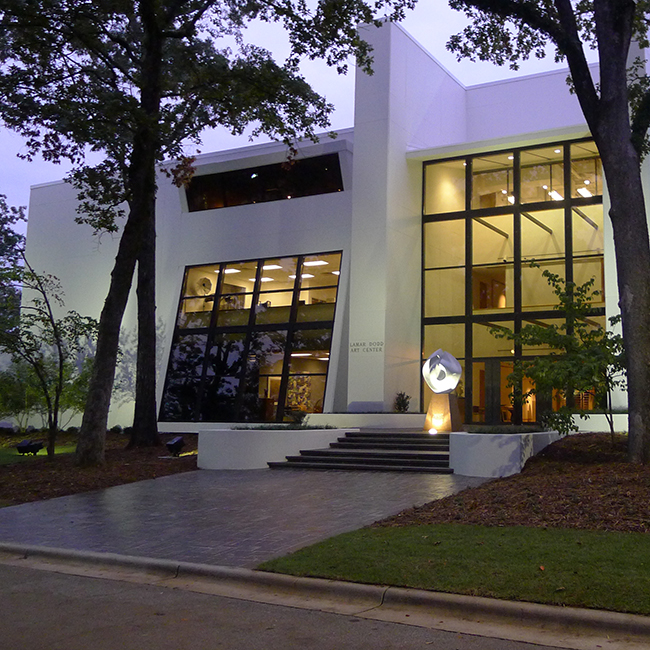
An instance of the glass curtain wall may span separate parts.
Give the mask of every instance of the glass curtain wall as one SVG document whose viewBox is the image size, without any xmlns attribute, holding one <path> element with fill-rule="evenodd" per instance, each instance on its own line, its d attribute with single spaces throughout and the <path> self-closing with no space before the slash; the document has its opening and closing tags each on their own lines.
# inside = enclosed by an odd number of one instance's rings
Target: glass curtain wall
<svg viewBox="0 0 650 650">
<path fill-rule="evenodd" d="M 184 276 L 173 343 L 170 355 L 160 412 L 160 421 L 283 421 L 296 412 L 322 412 L 323 406 L 340 269 L 341 253 L 336 252 L 186 267 Z"/>
<path fill-rule="evenodd" d="M 594 322 L 604 322 L 602 171 L 598 153 L 593 141 L 585 140 L 477 155 L 424 163 L 423 226 L 423 360 L 439 347 L 457 356 L 464 368 L 463 379 L 457 391 L 466 422 L 486 422 L 535 421 L 538 410 L 534 398 L 520 410 L 513 407 L 507 382 L 514 360 L 548 353 L 544 350 L 518 349 L 510 342 L 491 334 L 500 328 L 519 330 L 528 322 L 545 323 L 557 322 L 556 298 L 542 274 L 545 269 L 580 284 L 593 277 L 602 302 L 595 303 Z M 423 386 L 423 405 L 429 404 L 428 388 Z M 548 396 L 555 409 L 561 406 L 557 396 Z"/>
</svg>

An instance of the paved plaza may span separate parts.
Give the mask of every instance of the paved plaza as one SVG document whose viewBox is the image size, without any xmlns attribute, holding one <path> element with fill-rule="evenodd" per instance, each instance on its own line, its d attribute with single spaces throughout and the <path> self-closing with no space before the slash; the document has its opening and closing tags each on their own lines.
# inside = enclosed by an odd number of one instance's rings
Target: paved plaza
<svg viewBox="0 0 650 650">
<path fill-rule="evenodd" d="M 422 504 L 482 483 L 486 479 L 449 475 L 340 471 L 276 470 L 261 469 L 233 471 L 201 470 L 65 497 L 0 509 L 0 541 L 90 551 L 104 552 L 226 566 L 255 567 L 262 561 L 280 556 L 336 534 L 356 529 L 409 507 Z"/>
</svg>

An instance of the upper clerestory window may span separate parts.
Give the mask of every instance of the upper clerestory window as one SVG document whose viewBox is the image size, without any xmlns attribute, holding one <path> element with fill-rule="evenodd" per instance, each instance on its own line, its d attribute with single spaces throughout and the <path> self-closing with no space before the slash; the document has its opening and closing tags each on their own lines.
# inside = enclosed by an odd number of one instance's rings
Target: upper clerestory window
<svg viewBox="0 0 650 650">
<path fill-rule="evenodd" d="M 343 186 L 338 153 L 226 172 L 196 176 L 192 178 L 186 192 L 190 212 L 296 198 L 343 191 Z"/>
</svg>

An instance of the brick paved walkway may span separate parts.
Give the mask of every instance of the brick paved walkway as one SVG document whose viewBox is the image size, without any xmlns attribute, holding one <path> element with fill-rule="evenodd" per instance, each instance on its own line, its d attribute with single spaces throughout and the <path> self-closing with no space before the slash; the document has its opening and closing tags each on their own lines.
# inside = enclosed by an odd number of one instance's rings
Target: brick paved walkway
<svg viewBox="0 0 650 650">
<path fill-rule="evenodd" d="M 99 491 L 0 509 L 0 541 L 132 555 L 229 566 L 253 567 L 264 560 L 279 556 L 333 535 L 355 529 L 414 505 L 418 505 L 482 483 L 485 479 L 448 475 L 287 470 L 277 471 L 263 469 L 239 471 L 197 471 L 121 486 Z"/>
</svg>

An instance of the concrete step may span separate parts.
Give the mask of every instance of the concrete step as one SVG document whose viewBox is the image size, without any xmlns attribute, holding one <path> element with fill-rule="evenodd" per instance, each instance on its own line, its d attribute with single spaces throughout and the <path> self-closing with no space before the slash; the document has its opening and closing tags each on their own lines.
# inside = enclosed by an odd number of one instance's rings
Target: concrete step
<svg viewBox="0 0 650 650">
<path fill-rule="evenodd" d="M 438 474 L 450 474 L 454 471 L 448 467 L 422 467 L 407 465 L 400 466 L 394 465 L 371 465 L 360 463 L 314 463 L 306 462 L 302 463 L 274 462 L 267 463 L 271 469 L 301 469 L 324 470 L 390 471 L 431 473 Z"/>
</svg>

